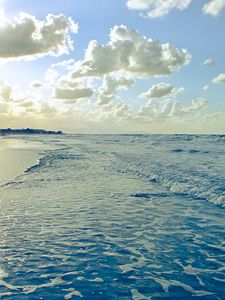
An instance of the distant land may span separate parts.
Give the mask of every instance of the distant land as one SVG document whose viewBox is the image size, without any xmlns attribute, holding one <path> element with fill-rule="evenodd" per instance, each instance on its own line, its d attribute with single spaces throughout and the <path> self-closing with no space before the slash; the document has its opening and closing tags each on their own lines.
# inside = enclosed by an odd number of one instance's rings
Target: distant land
<svg viewBox="0 0 225 300">
<path fill-rule="evenodd" d="M 59 135 L 64 133 L 61 131 L 49 131 L 41 129 L 33 129 L 29 128 L 23 129 L 14 129 L 9 128 L 5 129 L 0 129 L 0 135 L 15 135 L 32 134 L 55 134 Z"/>
</svg>

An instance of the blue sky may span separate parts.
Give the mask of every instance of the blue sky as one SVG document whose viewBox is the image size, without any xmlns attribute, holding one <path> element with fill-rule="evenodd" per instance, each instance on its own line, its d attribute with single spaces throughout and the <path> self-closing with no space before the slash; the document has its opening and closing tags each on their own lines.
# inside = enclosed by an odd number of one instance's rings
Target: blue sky
<svg viewBox="0 0 225 300">
<path fill-rule="evenodd" d="M 178 1 L 124 0 L 85 0 L 81 1 L 61 0 L 52 1 L 6 0 L 0 2 L 5 19 L 0 29 L 0 110 L 2 117 L 0 127 L 17 126 L 55 128 L 71 132 L 140 132 L 171 133 L 177 132 L 224 133 L 225 123 L 225 43 L 224 39 L 225 17 L 225 0 L 182 0 Z M 121 54 L 120 49 L 127 41 L 135 47 L 135 42 L 131 36 L 132 30 L 137 32 L 142 44 L 149 39 L 160 41 L 160 45 L 168 43 L 172 47 L 170 51 L 171 59 L 176 60 L 176 68 L 169 65 L 160 66 L 160 59 L 156 51 L 150 55 L 152 49 L 149 45 L 145 71 L 143 60 L 142 45 L 128 60 L 134 66 L 116 67 L 106 71 L 99 70 L 112 57 L 108 54 L 97 62 L 100 45 L 109 52 L 116 46 L 115 56 Z M 73 42 L 73 49 L 66 44 L 60 46 L 60 55 L 56 56 L 55 51 L 59 51 L 59 45 L 56 41 L 52 48 L 48 48 L 55 36 L 54 27 L 48 34 L 45 41 L 42 36 L 38 38 L 44 43 L 36 51 L 31 48 L 37 46 L 34 41 L 25 37 L 29 32 L 28 20 L 34 18 L 34 26 L 45 26 L 47 14 L 58 15 L 63 13 L 66 26 L 62 34 Z M 109 50 L 110 40 L 109 33 L 113 27 L 117 42 Z M 96 45 L 92 46 L 88 60 L 86 51 L 91 40 L 97 40 Z M 71 60 L 70 67 L 58 67 L 53 65 Z M 71 22 L 77 23 L 79 27 L 77 33 L 71 31 Z M 19 22 L 26 22 L 27 28 L 19 31 Z M 119 37 L 121 25 L 124 25 L 125 37 Z M 28 15 L 21 21 L 17 21 L 22 11 Z M 14 31 L 16 37 L 20 31 L 21 38 L 11 41 Z M 57 72 L 57 78 L 50 79 L 49 73 Z M 152 13 L 156 7 L 160 15 L 152 17 Z M 19 48 L 14 56 L 10 47 Z M 189 58 L 185 57 L 182 49 L 187 49 Z M 167 13 L 161 7 L 168 2 Z M 7 29 L 11 25 L 10 35 L 6 39 Z M 186 7 L 182 9 L 177 8 L 183 2 Z M 154 63 L 157 59 L 157 68 L 154 72 Z M 87 63 L 89 69 L 83 72 Z M 139 9 L 144 4 L 146 9 Z M 54 18 L 54 25 L 59 21 Z M 165 76 L 165 71 L 171 74 Z M 143 65 L 138 66 L 141 60 Z M 208 5 L 208 10 L 203 8 Z"/>
</svg>

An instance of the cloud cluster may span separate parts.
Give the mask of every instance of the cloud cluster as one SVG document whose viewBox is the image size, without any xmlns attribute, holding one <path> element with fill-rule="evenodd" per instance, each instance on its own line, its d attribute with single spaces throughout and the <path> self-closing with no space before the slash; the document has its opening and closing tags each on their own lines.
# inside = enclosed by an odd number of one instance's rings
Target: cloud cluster
<svg viewBox="0 0 225 300">
<path fill-rule="evenodd" d="M 185 106 L 179 101 L 173 100 L 176 95 L 185 89 L 178 87 L 163 82 L 154 85 L 147 91 L 142 93 L 140 97 L 149 99 L 148 103 L 139 109 L 121 100 L 117 95 L 118 90 L 126 90 L 135 84 L 137 80 L 163 76 L 169 76 L 179 69 L 184 65 L 189 63 L 191 56 L 186 49 L 179 49 L 168 43 L 164 44 L 157 40 L 153 40 L 143 36 L 134 30 L 129 30 L 125 25 L 113 27 L 110 32 L 108 44 L 101 44 L 94 40 L 89 43 L 83 59 L 79 61 L 69 60 L 54 64 L 46 74 L 45 82 L 33 81 L 30 85 L 31 89 L 24 93 L 16 89 L 16 86 L 11 86 L 4 81 L 0 79 L 0 112 L 9 112 L 13 116 L 17 114 L 22 118 L 44 119 L 63 118 L 68 122 L 76 118 L 85 123 L 106 121 L 110 123 L 113 119 L 113 123 L 126 122 L 132 127 L 137 119 L 140 124 L 146 121 L 152 120 L 156 123 L 193 116 L 207 105 L 207 100 L 201 98 L 193 100 L 191 105 Z M 21 14 L 14 23 L 7 20 L 0 28 L 0 60 L 21 59 L 29 59 L 49 55 L 57 56 L 68 52 L 72 47 L 71 32 L 77 32 L 78 26 L 71 19 L 61 15 L 48 15 L 43 22 L 28 14 Z M 175 9 L 183 10 L 190 4 L 191 0 L 127 0 L 128 8 L 146 11 L 150 18 L 164 15 Z M 76 101 L 92 97 L 98 102 L 88 101 L 87 105 Z M 220 74 L 214 81 L 225 82 L 225 74 Z M 47 88 L 53 90 L 52 96 L 44 100 Z M 213 60 L 207 59 L 204 64 L 212 66 Z M 51 98 L 59 99 L 63 101 L 55 101 Z M 62 76 L 63 72 L 67 73 Z"/>
<path fill-rule="evenodd" d="M 173 106 L 170 112 L 171 117 L 172 116 L 175 116 L 182 117 L 182 116 L 191 114 L 195 113 L 199 111 L 203 108 L 207 106 L 208 102 L 206 99 L 202 98 L 198 98 L 193 100 L 192 101 L 192 105 L 187 107 L 181 106 L 183 105 L 179 102 L 174 102 Z"/>
<path fill-rule="evenodd" d="M 140 35 L 136 30 L 129 30 L 126 26 L 120 25 L 122 26 L 114 26 L 111 30 L 109 43 L 105 45 L 101 44 L 94 40 L 90 42 L 86 51 L 84 60 L 75 63 L 73 72 L 71 73 L 72 78 L 92 76 L 93 77 L 101 77 L 107 74 L 116 72 L 125 75 L 144 77 L 167 76 L 172 74 L 175 70 L 179 70 L 181 66 L 188 63 L 190 59 L 190 55 L 186 49 L 178 49 L 168 43 L 162 44 L 156 40 L 152 40 Z"/>
<path fill-rule="evenodd" d="M 150 18 L 154 18 L 161 17 L 170 13 L 171 11 L 176 10 L 184 10 L 189 7 L 190 3 L 191 5 L 192 0 L 126 0 L 126 4 L 129 9 L 141 11 L 144 16 L 146 16 Z M 225 0 L 210 0 L 203 6 L 202 10 L 205 14 L 209 14 L 213 16 L 217 16 L 225 7 Z"/>
<path fill-rule="evenodd" d="M 212 80 L 213 83 L 217 83 L 217 84 L 221 83 L 225 83 L 225 73 L 222 73 L 220 74 Z"/>
<path fill-rule="evenodd" d="M 179 70 L 181 66 L 188 63 L 191 57 L 187 50 L 183 49 L 178 49 L 168 43 L 164 44 L 142 36 L 136 30 L 130 30 L 125 26 L 115 26 L 110 30 L 109 41 L 107 44 L 100 44 L 95 41 L 90 42 L 85 52 L 84 59 L 80 61 L 68 60 L 52 65 L 46 73 L 45 78 L 54 90 L 52 97 L 64 100 L 68 103 L 73 103 L 77 100 L 83 98 L 91 98 L 94 94 L 98 97 L 97 104 L 102 106 L 107 105 L 113 101 L 117 96 L 118 90 L 127 89 L 135 83 L 137 79 L 171 75 L 174 71 Z M 165 95 L 170 95 L 178 93 L 181 89 L 165 86 L 159 88 L 169 90 L 164 92 Z M 60 74 L 64 71 L 63 75 Z"/>
<path fill-rule="evenodd" d="M 192 0 L 141 0 L 127 0 L 127 5 L 129 9 L 136 10 L 145 11 L 147 16 L 151 18 L 161 17 L 161 16 L 169 14 L 172 10 L 183 10 L 187 8 L 191 2 Z"/>
<path fill-rule="evenodd" d="M 8 113 L 8 117 L 14 118 L 12 117 L 17 116 L 24 114 L 34 114 L 39 113 L 41 108 L 46 102 L 46 100 L 43 100 L 43 94 L 36 93 L 31 90 L 27 89 L 26 91 L 22 90 L 19 85 L 12 85 L 8 84 L 4 79 L 0 79 L 0 98 L 1 110 L 3 113 L 3 110 Z M 41 83 L 37 81 L 36 83 L 34 80 L 30 86 L 34 85 L 38 85 L 39 89 Z"/>
<path fill-rule="evenodd" d="M 192 116 L 202 109 L 206 106 L 208 102 L 205 98 L 199 98 L 197 99 L 192 100 L 192 104 L 189 106 L 183 106 L 181 102 L 169 99 L 165 101 L 161 102 L 151 101 L 150 100 L 148 104 L 141 107 L 138 113 L 138 117 L 142 117 L 148 120 L 151 119 L 165 119 L 177 117 L 182 118 L 186 116 Z"/>
<path fill-rule="evenodd" d="M 183 91 L 185 90 L 182 88 L 177 88 L 172 86 L 172 85 L 162 82 L 152 86 L 148 91 L 144 92 L 139 96 L 142 98 L 152 99 L 155 98 L 161 98 L 165 97 L 174 96 Z"/>
<path fill-rule="evenodd" d="M 76 102 L 79 99 L 88 95 L 85 89 L 85 84 L 83 80 L 71 82 L 66 77 L 59 82 L 54 91 L 64 101 L 60 102 L 53 102 L 52 99 L 44 100 L 39 93 L 31 93 L 32 89 L 25 94 L 18 86 L 10 86 L 5 82 L 1 80 L 1 87 L 10 87 L 11 91 L 11 95 L 3 92 L 4 98 L 0 99 L 1 123 L 7 126 L 15 126 L 16 123 L 22 126 L 28 122 L 30 127 L 36 122 L 48 127 L 49 124 L 54 127 L 58 127 L 63 130 L 68 127 L 70 131 L 72 124 L 76 124 L 76 128 L 83 130 L 85 128 L 89 131 L 98 132 L 102 130 L 105 132 L 115 132 L 115 130 L 127 132 L 127 131 L 144 130 L 148 130 L 148 126 L 154 126 L 154 131 L 159 132 L 159 126 L 164 126 L 168 127 L 168 124 L 174 124 L 172 129 L 176 128 L 175 124 L 189 122 L 186 120 L 195 120 L 198 115 L 196 113 L 202 109 L 208 102 L 204 99 L 199 99 L 193 100 L 191 106 L 183 106 L 181 102 L 170 99 L 158 98 L 158 101 L 151 100 L 138 111 L 134 106 L 123 101 L 111 102 L 106 105 L 97 105 L 90 101 L 86 106 L 78 107 L 68 104 Z M 127 78 L 109 77 L 104 77 L 104 84 L 99 88 L 103 93 L 111 95 L 116 92 L 117 89 L 126 88 L 135 82 L 131 79 Z M 90 96 L 94 90 L 90 89 Z M 86 86 L 87 91 L 89 86 Z"/>
<path fill-rule="evenodd" d="M 105 76 L 103 79 L 102 85 L 98 90 L 99 97 L 98 100 L 98 104 L 101 105 L 105 105 L 111 102 L 116 96 L 116 92 L 121 89 L 127 89 L 136 82 L 135 81 L 135 80 L 130 78 L 120 77 L 121 78 L 116 78 L 109 76 Z"/>
<path fill-rule="evenodd" d="M 85 98 L 91 98 L 94 93 L 94 89 L 90 86 L 88 86 L 88 82 L 84 80 L 73 80 L 75 81 L 70 80 L 66 77 L 59 79 L 59 81 L 52 87 L 54 87 L 54 91 L 52 97 L 53 98 L 57 98 L 65 101 L 68 103 L 73 103 L 80 99 Z"/>
<path fill-rule="evenodd" d="M 4 22 L 0 28 L 0 60 L 6 60 L 24 58 L 32 59 L 38 57 L 49 55 L 58 56 L 65 53 L 68 53 L 72 48 L 73 43 L 70 34 L 72 32 L 76 33 L 78 29 L 78 25 L 74 23 L 72 19 L 68 18 L 61 14 L 59 15 L 55 15 L 49 14 L 44 21 L 38 21 L 35 17 L 25 13 L 21 13 L 15 20 L 14 23 L 8 20 Z"/>
</svg>

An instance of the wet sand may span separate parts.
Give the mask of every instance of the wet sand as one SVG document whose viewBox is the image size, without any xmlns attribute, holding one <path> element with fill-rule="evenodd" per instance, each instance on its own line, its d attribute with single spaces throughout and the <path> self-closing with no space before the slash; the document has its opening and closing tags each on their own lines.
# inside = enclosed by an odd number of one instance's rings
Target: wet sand
<svg viewBox="0 0 225 300">
<path fill-rule="evenodd" d="M 12 180 L 23 173 L 26 169 L 37 162 L 41 155 L 41 153 L 45 148 L 42 143 L 37 142 L 33 142 L 21 139 L 15 138 L 0 138 L 0 186 Z"/>
</svg>

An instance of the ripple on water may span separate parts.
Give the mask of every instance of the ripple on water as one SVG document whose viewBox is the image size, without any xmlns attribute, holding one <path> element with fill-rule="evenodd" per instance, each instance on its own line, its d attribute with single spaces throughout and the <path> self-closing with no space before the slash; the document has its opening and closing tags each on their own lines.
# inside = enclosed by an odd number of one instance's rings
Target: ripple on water
<svg viewBox="0 0 225 300">
<path fill-rule="evenodd" d="M 225 212 L 222 208 L 223 199 L 218 206 L 209 203 L 213 198 L 223 197 L 224 142 L 213 145 L 211 138 L 172 136 L 174 137 L 146 136 L 109 136 L 105 137 L 91 136 L 62 137 L 63 149 L 48 151 L 40 164 L 29 171 L 13 184 L 2 188 L 4 195 L 1 200 L 0 236 L 1 242 L 0 297 L 19 300 L 36 299 L 52 299 L 52 295 L 57 295 L 58 299 L 150 299 L 193 299 L 221 300 L 224 295 L 225 270 L 224 245 L 225 230 L 224 225 Z M 173 149 L 182 149 L 182 151 L 173 151 Z M 199 152 L 191 153 L 196 148 Z"/>
</svg>

